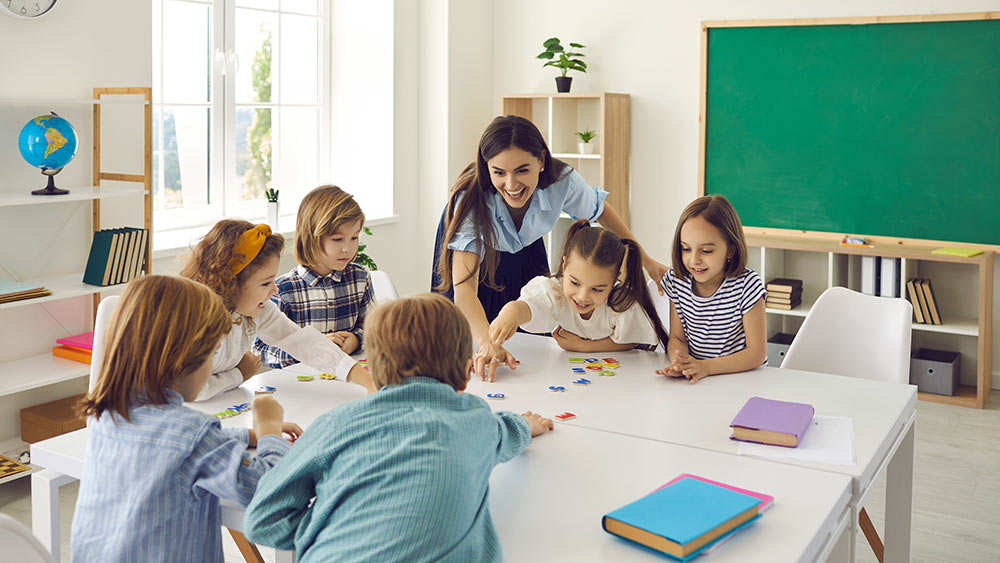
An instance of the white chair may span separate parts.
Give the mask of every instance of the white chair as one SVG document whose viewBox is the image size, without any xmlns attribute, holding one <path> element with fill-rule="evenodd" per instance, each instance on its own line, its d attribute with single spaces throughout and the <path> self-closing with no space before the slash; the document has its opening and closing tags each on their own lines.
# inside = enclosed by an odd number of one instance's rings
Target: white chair
<svg viewBox="0 0 1000 563">
<path fill-rule="evenodd" d="M 100 371 L 100 367 L 103 356 L 103 345 L 104 335 L 107 325 L 120 297 L 119 295 L 114 295 L 103 298 L 99 304 L 95 317 L 94 335 L 90 373 L 89 390 L 93 390 L 96 384 Z"/>
<path fill-rule="evenodd" d="M 912 305 L 906 299 L 877 297 L 860 293 L 841 287 L 834 287 L 825 291 L 817 300 L 808 314 L 785 355 L 781 368 L 817 372 L 905 384 L 909 382 L 909 369 L 911 342 Z M 883 561 L 883 543 L 863 506 L 858 514 L 859 525 L 878 561 Z"/>
<path fill-rule="evenodd" d="M 824 292 L 812 307 L 790 346 L 782 363 L 783 368 L 840 375 L 905 384 L 909 382 L 912 306 L 906 299 L 868 296 L 842 287 L 833 287 Z"/>
<path fill-rule="evenodd" d="M 378 303 L 383 301 L 397 299 L 399 296 L 395 286 L 388 274 L 380 270 L 374 270 L 370 272 L 374 295 L 375 302 Z"/>
<path fill-rule="evenodd" d="M 670 315 L 670 300 L 665 294 L 660 296 L 659 289 L 659 285 L 658 280 L 649 279 L 647 283 L 648 290 L 656 311 L 659 317 L 665 332 L 669 335 Z M 657 351 L 664 351 L 664 345 L 660 344 L 657 348 Z"/>
<path fill-rule="evenodd" d="M 8 515 L 0 513 L 0 545 L 3 551 L 4 559 L 8 561 L 15 561 L 19 563 L 54 563 L 54 559 L 27 527 Z"/>
</svg>

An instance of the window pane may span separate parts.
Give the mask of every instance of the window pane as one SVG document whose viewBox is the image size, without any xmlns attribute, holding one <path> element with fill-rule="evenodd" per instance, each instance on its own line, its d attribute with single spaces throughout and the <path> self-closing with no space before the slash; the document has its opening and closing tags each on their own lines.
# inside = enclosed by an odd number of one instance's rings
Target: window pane
<svg viewBox="0 0 1000 563">
<path fill-rule="evenodd" d="M 277 15 L 270 13 L 253 10 L 236 9 L 236 28 L 235 47 L 239 62 L 236 79 L 236 103 L 261 102 L 272 102 L 271 87 L 274 75 L 272 51 L 277 38 Z"/>
<path fill-rule="evenodd" d="M 205 102 L 209 100 L 211 48 L 211 8 L 207 5 L 169 0 L 164 2 L 164 28 L 169 31 L 163 34 L 163 67 L 162 100 L 166 102 Z M 175 32 L 184 29 L 183 33 Z"/>
<path fill-rule="evenodd" d="M 209 151 L 210 109 L 203 107 L 168 107 L 156 111 L 154 117 L 154 207 L 158 210 L 182 207 L 192 209 L 208 206 L 209 201 L 209 172 L 210 156 Z M 162 144 L 159 128 L 162 114 Z"/>
<path fill-rule="evenodd" d="M 317 0 L 281 0 L 281 11 L 292 12 L 303 14 L 318 15 L 318 4 Z"/>
<path fill-rule="evenodd" d="M 319 20 L 315 17 L 282 14 L 281 44 L 280 101 L 285 104 L 318 103 L 318 89 L 319 71 L 317 63 L 319 36 Z"/>
<path fill-rule="evenodd" d="M 271 121 L 272 113 L 270 108 L 253 108 L 241 107 L 236 109 L 236 173 L 240 187 L 239 191 L 241 200 L 254 200 L 263 199 L 265 190 L 270 189 L 272 184 L 272 125 Z"/>
<path fill-rule="evenodd" d="M 280 111 L 279 143 L 276 152 L 279 161 L 277 167 L 278 175 L 275 179 L 275 183 L 282 191 L 282 201 L 292 209 L 297 208 L 299 200 L 310 190 L 318 186 L 319 142 L 319 109 L 304 107 L 282 107 Z"/>
</svg>

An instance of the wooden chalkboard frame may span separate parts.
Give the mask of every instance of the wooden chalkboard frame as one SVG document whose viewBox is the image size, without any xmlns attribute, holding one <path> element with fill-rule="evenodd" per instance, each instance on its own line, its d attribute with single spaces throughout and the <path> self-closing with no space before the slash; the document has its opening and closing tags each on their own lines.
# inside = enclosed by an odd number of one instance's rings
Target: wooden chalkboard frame
<svg viewBox="0 0 1000 563">
<path fill-rule="evenodd" d="M 709 29 L 716 28 L 784 26 L 863 25 L 889 23 L 911 23 L 988 20 L 1000 19 L 1000 11 L 985 12 L 914 15 L 780 19 L 703 21 L 701 25 L 699 111 L 698 196 L 705 195 L 707 124 L 707 109 L 708 41 Z M 744 226 L 745 234 L 758 236 L 808 239 L 822 244 L 831 241 L 839 241 L 844 235 L 863 236 L 870 238 L 876 247 L 889 245 L 923 247 L 959 246 L 1000 252 L 1000 245 L 882 236 L 873 236 L 867 233 L 838 233 L 765 227 Z"/>
</svg>

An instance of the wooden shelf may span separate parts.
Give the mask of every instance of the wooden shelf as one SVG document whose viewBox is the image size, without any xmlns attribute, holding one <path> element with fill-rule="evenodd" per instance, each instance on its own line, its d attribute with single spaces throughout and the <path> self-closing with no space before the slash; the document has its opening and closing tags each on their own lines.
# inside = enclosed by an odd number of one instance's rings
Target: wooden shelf
<svg viewBox="0 0 1000 563">
<path fill-rule="evenodd" d="M 979 333 L 978 320 L 974 318 L 958 318 L 954 319 L 944 319 L 947 321 L 940 325 L 925 324 L 913 322 L 912 327 L 913 330 L 948 334 L 952 334 L 977 337 Z"/>
<path fill-rule="evenodd" d="M 0 98 L 0 104 L 25 105 L 42 105 L 46 106 L 57 105 L 104 105 L 127 104 L 138 104 L 147 105 L 151 103 L 143 99 L 118 99 L 114 98 L 104 99 L 48 99 L 44 98 L 26 99 L 8 99 Z"/>
<path fill-rule="evenodd" d="M 767 307 L 765 310 L 766 313 L 795 317 L 806 317 L 814 304 L 816 300 L 803 300 L 801 304 L 794 309 L 788 310 Z"/>
<path fill-rule="evenodd" d="M 126 284 L 120 284 L 109 286 L 96 286 L 82 283 L 83 272 L 76 272 L 71 274 L 28 280 L 24 282 L 36 286 L 43 286 L 52 291 L 51 295 L 47 296 L 11 302 L 0 304 L 0 310 L 36 304 L 75 297 L 107 292 L 113 292 L 123 289 Z"/>
<path fill-rule="evenodd" d="M 44 181 L 39 174 L 41 184 L 34 188 L 26 186 L 23 192 L 5 193 L 0 193 L 0 207 L 27 205 L 54 204 L 76 201 L 87 201 L 143 195 L 148 194 L 148 190 L 133 187 L 115 186 L 94 186 L 65 188 L 70 190 L 69 194 L 57 196 L 38 196 L 30 194 L 31 189 L 38 189 L 44 186 Z"/>
<path fill-rule="evenodd" d="M 86 376 L 89 376 L 90 366 L 82 363 L 55 357 L 51 353 L 0 363 L 0 397 Z"/>
<path fill-rule="evenodd" d="M 877 245 L 870 247 L 845 246 L 831 240 L 802 237 L 788 237 L 769 235 L 746 234 L 745 238 L 747 246 L 764 247 L 776 249 L 834 253 L 838 254 L 906 258 L 906 259 L 979 264 L 987 260 L 988 252 L 971 257 L 949 256 L 932 254 L 932 251 L 946 245 L 921 245 L 911 244 Z"/>
<path fill-rule="evenodd" d="M 925 401 L 969 407 L 978 408 L 983 408 L 977 402 L 976 386 L 966 385 L 959 385 L 954 396 L 950 396 L 931 393 L 918 392 L 918 398 Z"/>
<path fill-rule="evenodd" d="M 589 159 L 598 160 L 602 157 L 600 154 L 564 153 L 553 153 L 551 156 L 555 158 L 564 159 Z"/>
</svg>

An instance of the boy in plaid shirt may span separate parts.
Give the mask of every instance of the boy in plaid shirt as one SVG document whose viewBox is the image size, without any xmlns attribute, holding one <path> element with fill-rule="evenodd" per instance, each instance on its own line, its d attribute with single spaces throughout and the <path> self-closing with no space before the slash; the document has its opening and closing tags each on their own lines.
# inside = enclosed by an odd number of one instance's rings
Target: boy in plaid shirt
<svg viewBox="0 0 1000 563">
<path fill-rule="evenodd" d="M 366 314 L 373 304 L 373 292 L 369 272 L 362 266 L 352 263 L 357 253 L 359 235 L 364 222 L 364 214 L 351 195 L 333 185 L 324 185 L 313 190 L 303 198 L 298 211 L 295 244 L 295 256 L 299 266 L 274 280 L 279 292 L 272 298 L 287 317 L 301 326 L 312 325 L 348 354 L 358 351 L 363 341 L 363 326 Z M 281 368 L 299 361 L 277 347 L 266 345 L 258 338 L 253 346 L 261 355 L 262 363 L 273 368 Z"/>
</svg>

